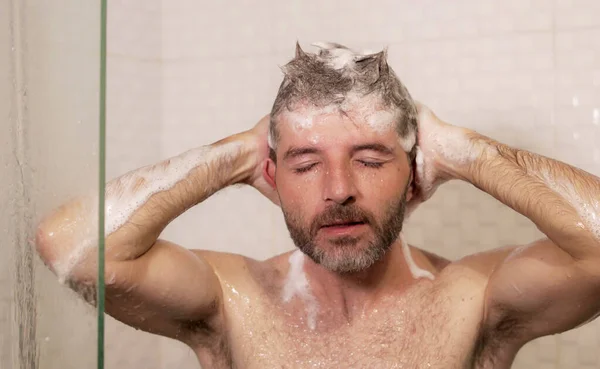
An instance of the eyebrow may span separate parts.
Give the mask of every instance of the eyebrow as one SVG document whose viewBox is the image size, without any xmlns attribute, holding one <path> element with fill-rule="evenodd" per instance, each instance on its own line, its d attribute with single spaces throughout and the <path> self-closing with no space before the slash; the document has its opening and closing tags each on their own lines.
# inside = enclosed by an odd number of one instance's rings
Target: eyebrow
<svg viewBox="0 0 600 369">
<path fill-rule="evenodd" d="M 393 150 L 385 145 L 377 143 L 369 143 L 367 144 L 356 145 L 352 147 L 351 152 L 353 154 L 362 151 L 373 151 L 378 152 L 385 155 L 393 155 Z M 292 147 L 286 151 L 284 155 L 284 160 L 295 158 L 299 156 L 310 154 L 317 154 L 321 153 L 321 150 L 314 147 Z"/>
<path fill-rule="evenodd" d="M 292 148 L 288 149 L 284 155 L 284 160 L 292 159 L 293 158 L 304 155 L 309 154 L 317 154 L 321 152 L 322 151 L 318 149 L 313 147 L 290 147 Z"/>
<path fill-rule="evenodd" d="M 355 154 L 356 152 L 363 151 L 373 151 L 378 152 L 382 154 L 389 155 L 393 155 L 394 153 L 392 149 L 382 144 L 376 143 L 368 143 L 370 144 L 365 144 L 353 146 L 352 149 L 352 153 Z"/>
</svg>

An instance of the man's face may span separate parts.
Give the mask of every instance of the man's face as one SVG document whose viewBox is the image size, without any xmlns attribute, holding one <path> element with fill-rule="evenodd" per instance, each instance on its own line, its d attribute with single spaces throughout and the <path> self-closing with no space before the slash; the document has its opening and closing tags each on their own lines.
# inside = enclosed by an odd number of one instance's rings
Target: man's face
<svg viewBox="0 0 600 369">
<path fill-rule="evenodd" d="M 342 114 L 336 109 L 311 110 L 306 107 L 290 112 L 282 113 L 278 119 L 280 138 L 278 145 L 275 180 L 286 223 L 295 245 L 315 261 L 330 270 L 340 273 L 355 272 L 366 269 L 382 257 L 396 239 L 402 228 L 411 172 L 407 156 L 401 145 L 393 123 L 393 117 L 381 111 L 347 110 Z"/>
</svg>

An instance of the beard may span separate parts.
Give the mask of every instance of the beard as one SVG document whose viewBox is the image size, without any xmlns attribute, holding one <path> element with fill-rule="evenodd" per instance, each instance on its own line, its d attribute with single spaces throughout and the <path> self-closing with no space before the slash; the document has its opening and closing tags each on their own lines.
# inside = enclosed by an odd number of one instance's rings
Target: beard
<svg viewBox="0 0 600 369">
<path fill-rule="evenodd" d="M 373 214 L 361 208 L 355 204 L 344 205 L 334 204 L 313 219 L 307 227 L 303 221 L 302 217 L 282 208 L 286 224 L 292 239 L 296 246 L 316 263 L 331 271 L 338 273 L 352 273 L 362 271 L 370 267 L 382 258 L 391 247 L 401 232 L 405 216 L 406 204 L 406 190 L 400 200 L 389 205 L 379 221 Z M 329 238 L 321 241 L 324 245 L 317 243 L 318 231 L 324 226 L 335 222 L 352 223 L 363 223 L 372 230 L 372 237 L 364 235 L 357 237 L 347 235 Z"/>
</svg>

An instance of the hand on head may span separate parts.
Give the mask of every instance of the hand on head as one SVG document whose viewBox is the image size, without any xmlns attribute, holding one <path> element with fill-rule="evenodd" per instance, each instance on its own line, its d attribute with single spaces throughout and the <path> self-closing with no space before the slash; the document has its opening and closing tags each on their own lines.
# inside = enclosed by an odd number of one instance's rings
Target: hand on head
<svg viewBox="0 0 600 369">
<path fill-rule="evenodd" d="M 245 132 L 244 132 L 252 144 L 257 146 L 257 150 L 256 167 L 252 176 L 248 179 L 247 183 L 255 188 L 276 205 L 279 206 L 279 197 L 276 190 L 274 188 L 274 183 L 268 183 L 265 179 L 263 173 L 268 165 L 269 151 L 270 150 L 268 142 L 270 115 L 266 115 L 251 129 Z"/>
<path fill-rule="evenodd" d="M 427 106 L 415 101 L 418 112 L 418 123 L 417 152 L 413 168 L 413 195 L 407 205 L 407 213 L 410 214 L 416 207 L 430 198 L 435 192 L 439 186 L 450 179 L 442 169 L 442 159 L 439 150 L 443 150 L 441 137 L 445 135 L 449 129 L 453 126 L 440 120 Z"/>
</svg>

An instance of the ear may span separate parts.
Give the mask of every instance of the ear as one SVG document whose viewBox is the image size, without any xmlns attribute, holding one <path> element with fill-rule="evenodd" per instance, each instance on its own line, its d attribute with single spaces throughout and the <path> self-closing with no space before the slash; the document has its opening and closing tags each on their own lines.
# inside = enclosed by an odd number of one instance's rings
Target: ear
<svg viewBox="0 0 600 369">
<path fill-rule="evenodd" d="M 276 186 L 275 175 L 276 165 L 274 161 L 270 158 L 267 158 L 265 164 L 263 167 L 263 170 L 262 175 L 267 184 L 274 190 L 276 190 Z"/>
</svg>

